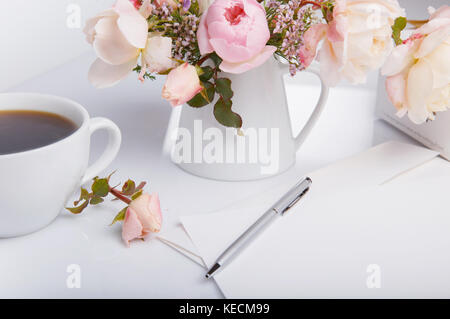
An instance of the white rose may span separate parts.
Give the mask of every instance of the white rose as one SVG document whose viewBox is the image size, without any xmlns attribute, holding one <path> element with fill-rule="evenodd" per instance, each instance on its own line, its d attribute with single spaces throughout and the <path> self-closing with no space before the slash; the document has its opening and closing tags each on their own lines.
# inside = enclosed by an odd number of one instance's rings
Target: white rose
<svg viewBox="0 0 450 319">
<path fill-rule="evenodd" d="M 329 85 L 334 86 L 344 78 L 354 84 L 365 83 L 367 78 L 367 73 L 381 67 L 393 49 L 392 32 L 392 26 L 396 18 L 406 14 L 396 0 L 336 0 L 332 20 L 328 25 L 326 37 L 318 56 L 321 66 L 321 73 Z"/>
<path fill-rule="evenodd" d="M 411 37 L 403 44 L 396 47 L 382 69 L 382 74 L 387 76 L 386 87 L 390 100 L 399 111 L 397 115 L 402 116 L 408 113 L 409 119 L 418 125 L 434 118 L 436 112 L 447 110 L 450 106 L 450 6 L 443 6 L 432 14 L 430 21 L 415 31 Z"/>
<path fill-rule="evenodd" d="M 118 0 L 112 8 L 87 21 L 84 31 L 88 42 L 92 44 L 97 54 L 98 58 L 93 64 L 89 72 L 89 78 L 93 85 L 99 88 L 111 86 L 115 84 L 126 76 L 137 64 L 141 50 L 145 48 L 148 34 L 148 25 L 147 21 L 132 4 L 129 0 Z"/>
<path fill-rule="evenodd" d="M 143 58 L 147 69 L 151 72 L 161 73 L 166 71 L 174 66 L 174 61 L 170 58 L 172 58 L 172 39 L 168 37 L 164 37 L 157 33 L 151 33 L 149 36 Z"/>
</svg>

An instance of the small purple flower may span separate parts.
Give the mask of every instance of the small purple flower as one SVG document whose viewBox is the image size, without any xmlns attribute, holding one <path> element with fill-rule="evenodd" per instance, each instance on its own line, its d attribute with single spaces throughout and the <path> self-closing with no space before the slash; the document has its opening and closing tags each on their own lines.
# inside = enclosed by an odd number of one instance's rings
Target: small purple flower
<svg viewBox="0 0 450 319">
<path fill-rule="evenodd" d="M 191 5 L 191 0 L 183 0 L 183 7 L 184 11 L 188 11 Z"/>
</svg>

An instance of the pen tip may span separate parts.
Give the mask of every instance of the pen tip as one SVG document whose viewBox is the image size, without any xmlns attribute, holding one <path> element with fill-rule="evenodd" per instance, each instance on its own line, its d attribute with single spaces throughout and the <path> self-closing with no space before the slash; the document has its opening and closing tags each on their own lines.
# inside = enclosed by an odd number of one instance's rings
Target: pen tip
<svg viewBox="0 0 450 319">
<path fill-rule="evenodd" d="M 214 273 L 220 268 L 220 264 L 216 263 L 207 273 L 207 274 L 204 276 L 208 279 L 213 276 Z"/>
</svg>

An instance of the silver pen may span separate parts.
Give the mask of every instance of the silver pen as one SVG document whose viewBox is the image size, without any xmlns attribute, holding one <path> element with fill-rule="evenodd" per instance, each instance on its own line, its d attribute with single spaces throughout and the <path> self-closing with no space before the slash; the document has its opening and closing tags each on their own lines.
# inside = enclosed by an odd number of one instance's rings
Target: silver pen
<svg viewBox="0 0 450 319">
<path fill-rule="evenodd" d="M 255 239 L 257 235 L 267 228 L 276 217 L 282 216 L 300 200 L 306 193 L 309 189 L 312 183 L 311 179 L 308 177 L 298 183 L 279 200 L 252 225 L 231 244 L 218 258 L 215 263 L 207 273 L 205 278 L 210 278 L 231 261 L 244 250 L 247 245 Z"/>
</svg>

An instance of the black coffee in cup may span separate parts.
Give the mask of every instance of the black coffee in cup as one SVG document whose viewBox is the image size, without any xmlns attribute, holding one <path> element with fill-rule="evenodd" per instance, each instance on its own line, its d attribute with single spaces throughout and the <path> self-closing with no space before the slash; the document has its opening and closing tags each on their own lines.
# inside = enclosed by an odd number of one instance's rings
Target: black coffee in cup
<svg viewBox="0 0 450 319">
<path fill-rule="evenodd" d="M 22 110 L 10 110 L 5 111 L 0 111 L 0 155 L 16 153 L 30 150 L 52 144 L 67 137 L 77 130 L 77 125 L 70 120 L 62 116 L 52 113 L 36 111 Z"/>
</svg>

